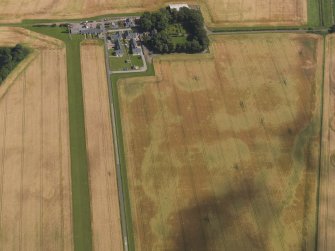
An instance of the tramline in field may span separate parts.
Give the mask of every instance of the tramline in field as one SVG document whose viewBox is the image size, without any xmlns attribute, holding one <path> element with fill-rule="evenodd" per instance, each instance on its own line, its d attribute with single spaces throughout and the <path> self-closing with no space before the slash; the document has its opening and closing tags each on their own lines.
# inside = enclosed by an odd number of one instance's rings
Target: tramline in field
<svg viewBox="0 0 335 251">
<path fill-rule="evenodd" d="M 0 209 L 0 250 L 73 250 L 72 217 L 72 200 L 70 166 L 68 114 L 66 63 L 66 54 L 64 46 L 60 41 L 18 28 L 0 28 L 0 45 L 9 46 L 18 42 L 35 49 L 0 86 Z"/>
</svg>

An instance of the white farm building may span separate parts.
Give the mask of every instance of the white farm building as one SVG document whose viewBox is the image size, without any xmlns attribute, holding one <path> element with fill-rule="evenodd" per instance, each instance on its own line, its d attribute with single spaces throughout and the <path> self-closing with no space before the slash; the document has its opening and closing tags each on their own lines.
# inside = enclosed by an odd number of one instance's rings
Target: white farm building
<svg viewBox="0 0 335 251">
<path fill-rule="evenodd" d="M 189 8 L 188 4 L 182 3 L 180 4 L 169 4 L 169 7 L 172 11 L 174 9 L 178 11 L 181 9 L 179 8 L 187 7 L 185 8 Z"/>
</svg>

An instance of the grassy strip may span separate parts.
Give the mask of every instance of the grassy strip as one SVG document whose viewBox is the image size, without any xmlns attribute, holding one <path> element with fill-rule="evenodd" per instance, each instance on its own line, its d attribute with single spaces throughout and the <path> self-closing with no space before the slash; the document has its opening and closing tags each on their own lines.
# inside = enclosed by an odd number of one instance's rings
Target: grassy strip
<svg viewBox="0 0 335 251">
<path fill-rule="evenodd" d="M 213 32 L 225 32 L 244 31 L 273 31 L 275 32 L 277 30 L 304 30 L 308 28 L 308 26 L 277 26 L 273 27 L 269 26 L 255 26 L 251 27 L 231 27 L 213 28 L 208 28 Z"/>
<path fill-rule="evenodd" d="M 328 27 L 334 24 L 334 5 L 335 0 L 322 0 L 322 2 L 323 8 L 322 6 L 323 14 L 323 22 L 324 26 Z"/>
<path fill-rule="evenodd" d="M 132 216 L 131 211 L 130 196 L 128 186 L 128 179 L 126 167 L 126 161 L 124 148 L 122 128 L 121 115 L 119 99 L 117 84 L 118 80 L 122 78 L 126 78 L 144 76 L 154 76 L 155 72 L 153 64 L 147 63 L 148 69 L 146 72 L 135 73 L 115 74 L 114 73 L 111 77 L 113 93 L 113 100 L 115 112 L 116 129 L 117 139 L 119 147 L 119 152 L 121 171 L 123 191 L 124 192 L 126 216 L 126 221 L 128 237 L 128 247 L 130 251 L 134 251 L 135 249 L 134 237 L 132 223 Z"/>
<path fill-rule="evenodd" d="M 65 29 L 57 27 L 52 28 L 48 27 L 29 27 L 29 29 L 64 41 L 66 46 L 67 66 L 68 91 L 69 113 L 70 137 L 71 168 L 73 213 L 73 228 L 74 250 L 79 251 L 92 251 L 92 241 L 91 218 L 89 189 L 87 156 L 85 135 L 84 112 L 83 103 L 82 82 L 80 58 L 80 44 L 82 40 L 83 36 L 72 36 L 72 40 L 70 40 L 67 33 L 65 33 Z"/>
<path fill-rule="evenodd" d="M 67 23 L 85 21 L 93 21 L 100 20 L 106 18 L 114 18 L 128 16 L 140 16 L 144 13 L 142 12 L 138 12 L 134 13 L 130 13 L 110 14 L 102 15 L 90 17 L 86 17 L 71 19 L 72 18 L 67 19 L 62 18 L 58 19 L 25 19 L 20 23 L 0 23 L 0 27 L 3 26 L 18 26 L 22 27 L 27 28 L 29 29 L 32 25 L 36 24 L 47 23 Z"/>
<path fill-rule="evenodd" d="M 139 12 L 135 13 L 128 13 L 110 14 L 102 15 L 91 17 L 85 17 L 73 19 L 63 19 L 65 18 L 57 19 L 28 19 L 22 20 L 22 24 L 29 24 L 29 25 L 41 23 L 56 23 L 60 22 L 65 23 L 69 22 L 88 21 L 100 20 L 106 18 L 120 17 L 129 16 L 139 16 L 143 14 L 143 12 Z"/>
<path fill-rule="evenodd" d="M 324 94 L 325 72 L 325 67 L 327 55 L 326 52 L 327 52 L 326 47 L 327 49 L 327 37 L 325 34 L 323 37 L 323 53 L 322 72 L 321 93 L 321 97 L 320 112 L 321 116 L 320 121 L 321 121 L 320 126 L 320 140 L 319 145 L 320 143 L 319 154 L 319 166 L 317 176 L 317 187 L 316 206 L 317 204 L 316 211 L 316 221 L 315 242 L 315 250 L 319 249 L 318 248 L 319 234 L 319 219 L 320 201 L 320 197 L 321 175 L 321 169 L 323 165 L 322 160 L 323 162 L 322 152 L 323 154 L 323 143 L 322 145 L 324 131 L 323 130 L 323 125 L 324 97 L 325 99 Z"/>
<path fill-rule="evenodd" d="M 313 27 L 320 26 L 321 24 L 321 19 L 322 17 L 320 11 L 321 6 L 320 5 L 320 0 L 308 0 L 307 10 L 308 22 L 307 22 L 309 27 Z"/>
</svg>

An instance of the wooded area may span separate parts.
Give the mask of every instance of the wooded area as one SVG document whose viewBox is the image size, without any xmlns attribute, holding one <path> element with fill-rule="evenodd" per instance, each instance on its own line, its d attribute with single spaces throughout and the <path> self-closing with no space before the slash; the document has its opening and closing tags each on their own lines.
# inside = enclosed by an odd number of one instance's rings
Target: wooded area
<svg viewBox="0 0 335 251">
<path fill-rule="evenodd" d="M 29 52 L 29 50 L 18 43 L 14 48 L 0 48 L 0 85 L 10 73 L 17 65 L 20 62 L 26 57 Z"/>
<path fill-rule="evenodd" d="M 140 27 L 146 34 L 144 37 L 145 44 L 156 53 L 167 53 L 178 52 L 197 53 L 203 51 L 208 48 L 209 42 L 204 26 L 204 20 L 199 10 L 190 9 L 183 7 L 179 11 L 167 9 L 162 9 L 157 12 L 149 13 L 151 12 L 145 12 L 140 19 Z M 187 32 L 187 38 L 185 43 L 174 43 L 171 35 L 168 31 L 168 26 L 180 23 Z"/>
</svg>

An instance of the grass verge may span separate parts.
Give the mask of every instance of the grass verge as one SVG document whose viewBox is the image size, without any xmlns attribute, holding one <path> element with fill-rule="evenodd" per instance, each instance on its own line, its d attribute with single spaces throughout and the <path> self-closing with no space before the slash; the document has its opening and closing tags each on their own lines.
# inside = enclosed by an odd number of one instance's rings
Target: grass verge
<svg viewBox="0 0 335 251">
<path fill-rule="evenodd" d="M 317 204 L 316 211 L 316 221 L 315 242 L 315 247 L 316 251 L 318 249 L 319 233 L 319 222 L 320 200 L 320 196 L 321 176 L 321 169 L 323 165 L 322 161 L 323 161 L 322 155 L 323 151 L 323 145 L 322 143 L 324 130 L 323 132 L 323 125 L 324 97 L 325 99 L 324 95 L 325 73 L 325 67 L 327 55 L 326 56 L 327 49 L 326 51 L 327 43 L 326 35 L 323 35 L 323 53 L 322 72 L 321 93 L 321 97 L 320 112 L 321 116 L 320 117 L 320 135 L 319 162 L 319 167 L 317 175 L 317 187 L 316 206 Z"/>
<path fill-rule="evenodd" d="M 308 22 L 307 22 L 309 27 L 316 27 L 321 25 L 321 19 L 322 17 L 320 13 L 320 8 L 321 8 L 320 4 L 320 0 L 308 0 L 308 4 L 307 8 L 308 8 L 307 14 L 308 18 Z"/>
<path fill-rule="evenodd" d="M 322 15 L 323 21 L 323 25 L 327 27 L 329 27 L 333 25 L 334 23 L 335 16 L 334 10 L 335 6 L 335 1 L 333 0 L 322 0 L 322 5 L 323 17 Z"/>
<path fill-rule="evenodd" d="M 83 36 L 74 36 L 70 39 L 64 28 L 54 27 L 55 28 L 45 27 L 36 27 L 26 26 L 23 28 L 27 28 L 33 31 L 56 38 L 63 41 L 66 46 L 67 68 L 68 90 L 69 121 L 70 135 L 71 170 L 72 188 L 72 198 L 74 250 L 79 251 L 92 251 L 92 240 L 91 217 L 89 187 L 88 176 L 88 170 L 86 146 L 83 101 L 82 82 L 80 58 L 80 44 L 82 40 Z"/>
</svg>

